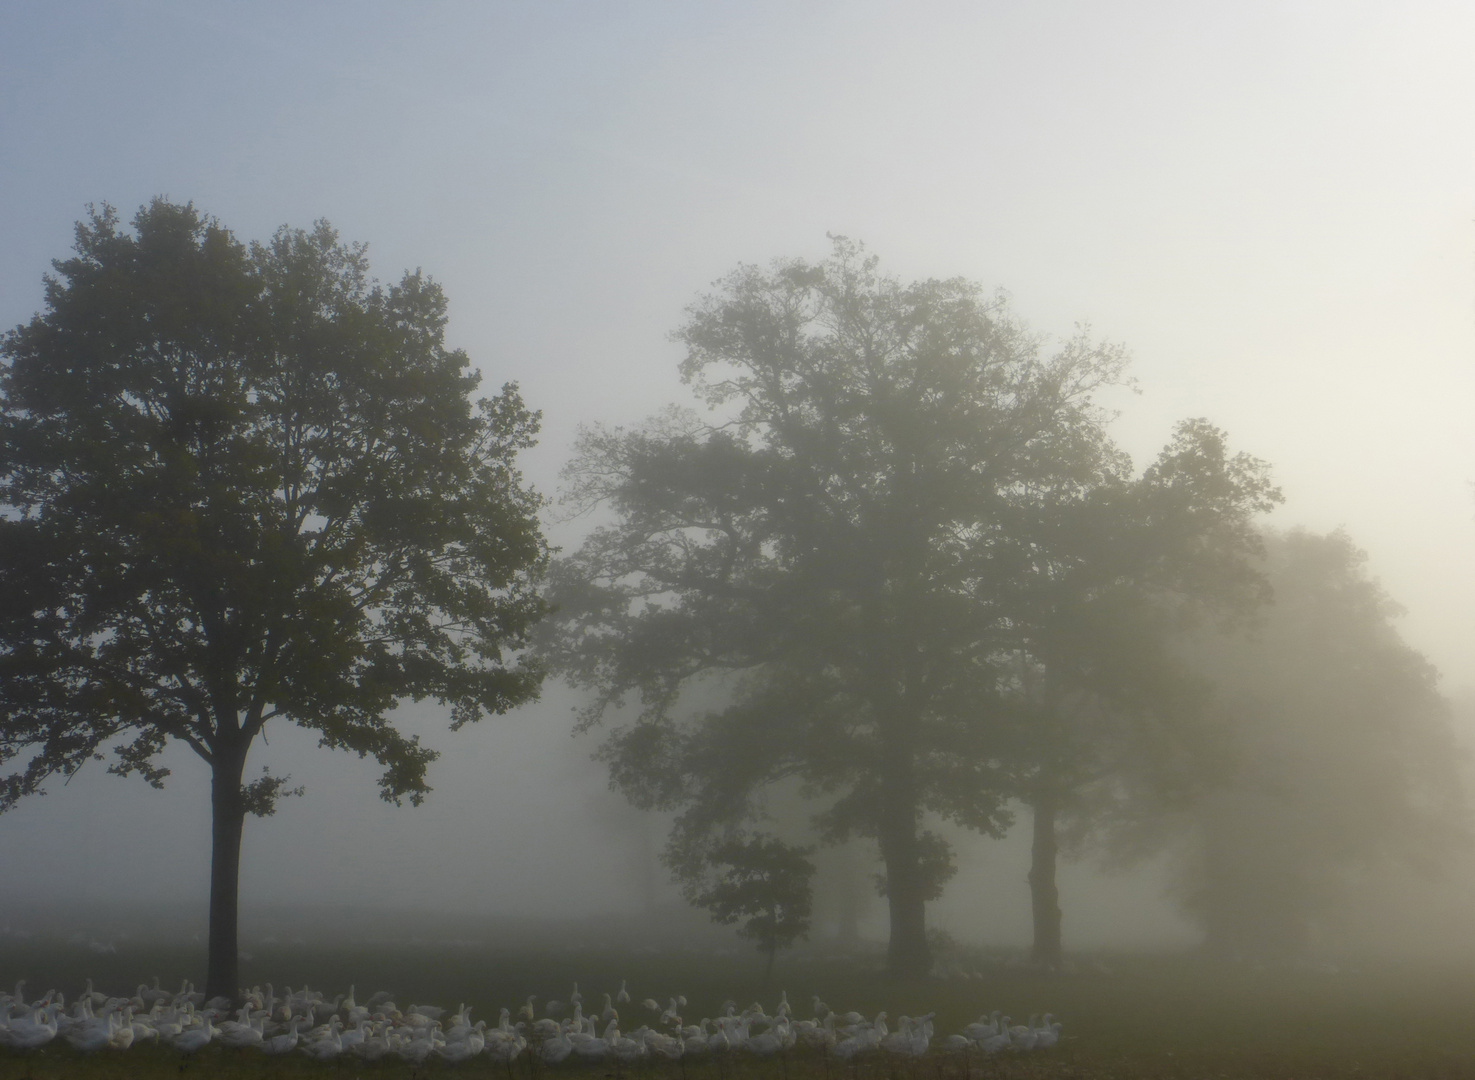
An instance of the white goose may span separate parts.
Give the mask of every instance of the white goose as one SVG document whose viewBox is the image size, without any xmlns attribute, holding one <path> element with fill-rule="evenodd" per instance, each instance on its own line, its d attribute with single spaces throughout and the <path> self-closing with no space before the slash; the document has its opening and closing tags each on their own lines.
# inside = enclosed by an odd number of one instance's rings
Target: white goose
<svg viewBox="0 0 1475 1080">
<path fill-rule="evenodd" d="M 287 1033 L 274 1036 L 264 1041 L 261 1048 L 266 1053 L 270 1055 L 281 1055 L 289 1053 L 297 1047 L 300 1037 L 297 1030 L 301 1019 L 293 1017 L 289 1023 L 289 1029 Z"/>
<path fill-rule="evenodd" d="M 183 1054 L 191 1054 L 197 1052 L 209 1043 L 217 1032 L 207 1015 L 204 1022 L 201 1026 L 185 1029 L 172 1040 L 172 1045 Z"/>
<path fill-rule="evenodd" d="M 537 1046 L 537 1054 L 546 1064 L 553 1065 L 559 1064 L 570 1056 L 574 1049 L 573 1044 L 570 1040 L 568 1032 L 560 1030 L 554 1038 L 546 1039 Z"/>
</svg>

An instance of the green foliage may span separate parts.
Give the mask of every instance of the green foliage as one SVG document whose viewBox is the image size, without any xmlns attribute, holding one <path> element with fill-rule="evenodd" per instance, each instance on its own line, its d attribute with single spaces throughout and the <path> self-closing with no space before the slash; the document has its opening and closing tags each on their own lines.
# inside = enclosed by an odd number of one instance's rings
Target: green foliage
<svg viewBox="0 0 1475 1080">
<path fill-rule="evenodd" d="M 109 207 L 77 225 L 75 257 L 59 262 L 46 287 L 46 311 L 4 337 L 0 386 L 0 762 L 31 754 L 21 769 L 0 781 L 0 811 L 114 746 L 113 771 L 163 782 L 155 758 L 168 741 L 180 740 L 213 765 L 240 767 L 249 744 L 271 718 L 281 717 L 318 732 L 323 745 L 373 756 L 381 765 L 383 798 L 422 800 L 432 752 L 396 729 L 387 715 L 402 700 L 431 698 L 450 705 L 457 725 L 510 708 L 536 694 L 541 672 L 516 654 L 543 605 L 533 588 L 548 554 L 536 518 L 540 498 L 522 486 L 513 456 L 533 443 L 539 421 L 510 385 L 490 399 L 472 402 L 478 378 L 464 353 L 444 346 L 446 301 L 439 287 L 417 272 L 388 287 L 370 281 L 364 247 L 343 245 L 324 222 L 307 231 L 283 228 L 266 244 L 247 247 L 192 207 L 157 200 L 138 212 L 129 234 Z M 258 783 L 242 797 L 264 809 L 281 790 Z"/>
<path fill-rule="evenodd" d="M 947 859 L 920 827 L 927 812 L 994 836 L 1008 826 L 1022 712 L 1008 683 L 1021 607 L 1051 509 L 1126 473 L 1127 463 L 1109 440 L 1093 392 L 1122 380 L 1123 353 L 1079 334 L 1048 355 L 998 299 L 961 280 L 901 283 L 882 276 L 858 246 L 839 239 L 829 261 L 741 268 L 694 306 L 677 336 L 688 348 L 682 376 L 719 415 L 711 424 L 674 409 L 642 428 L 588 430 L 566 475 L 576 507 L 609 506 L 615 517 L 554 571 L 562 630 L 548 652 L 562 672 L 596 693 L 586 724 L 633 698 L 636 716 L 614 728 L 602 751 L 615 783 L 641 805 L 678 812 L 672 848 L 701 850 L 712 836 L 762 816 L 756 797 L 766 786 L 796 778 L 816 802 L 824 839 L 871 836 L 881 847 L 893 912 L 905 910 L 909 936 L 892 960 L 914 971 L 926 968 L 921 903 L 939 887 Z"/>
<path fill-rule="evenodd" d="M 808 935 L 812 906 L 811 880 L 816 868 L 806 857 L 813 849 L 792 847 L 772 837 L 727 837 L 707 851 L 700 867 L 683 866 L 683 894 L 690 903 L 708 910 L 717 923 L 728 926 L 742 921 L 737 933 L 755 942 L 758 949 L 768 955 L 770 966 L 776 953 Z"/>
<path fill-rule="evenodd" d="M 275 812 L 277 800 L 286 797 L 298 797 L 304 794 L 304 787 L 286 788 L 291 776 L 271 776 L 267 768 L 263 767 L 263 775 L 242 787 L 242 801 L 246 813 L 259 817 L 272 816 Z"/>
<path fill-rule="evenodd" d="M 1244 454 L 1229 454 L 1225 434 L 1201 419 L 1179 423 L 1170 442 L 1139 478 L 1111 476 L 1052 506 L 1042 520 L 1032 565 L 1020 575 L 1011 617 L 1019 631 L 1010 680 L 1029 720 L 1019 752 L 1031 775 L 1026 788 L 1077 814 L 1077 835 L 1089 828 L 1089 799 L 1078 798 L 1092 785 L 1106 785 L 1115 797 L 1140 796 L 1159 805 L 1190 799 L 1220 764 L 1223 732 L 1207 710 L 1209 684 L 1187 665 L 1176 643 L 1198 625 L 1239 626 L 1270 598 L 1272 592 L 1256 559 L 1263 551 L 1254 520 L 1282 500 L 1264 463 Z"/>
<path fill-rule="evenodd" d="M 1426 659 L 1400 639 L 1393 622 L 1399 610 L 1366 571 L 1365 558 L 1345 534 L 1270 534 L 1263 566 L 1277 597 L 1250 634 L 1197 636 L 1189 658 L 1215 685 L 1214 704 L 1230 737 L 1228 776 L 1174 820 L 1181 896 L 1207 930 L 1210 945 L 1229 953 L 1286 953 L 1302 949 L 1358 901 L 1365 881 L 1403 874 L 1437 875 L 1452 852 L 1469 849 L 1468 813 L 1448 704 L 1438 692 L 1436 671 Z M 1136 838 L 1160 843 L 1162 833 L 1142 822 Z"/>
</svg>

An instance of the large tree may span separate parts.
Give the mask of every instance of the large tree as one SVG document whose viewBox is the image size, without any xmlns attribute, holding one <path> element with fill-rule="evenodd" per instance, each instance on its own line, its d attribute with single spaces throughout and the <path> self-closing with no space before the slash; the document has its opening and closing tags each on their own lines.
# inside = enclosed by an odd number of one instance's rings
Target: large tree
<svg viewBox="0 0 1475 1080">
<path fill-rule="evenodd" d="M 1250 633 L 1200 635 L 1185 654 L 1214 685 L 1214 704 L 1224 717 L 1230 775 L 1202 795 L 1185 814 L 1136 825 L 1138 840 L 1162 839 L 1164 820 L 1176 831 L 1180 896 L 1204 929 L 1207 946 L 1223 955 L 1286 955 L 1303 951 L 1350 906 L 1355 906 L 1360 881 L 1436 872 L 1452 850 L 1468 850 L 1470 832 L 1460 769 L 1463 759 L 1433 665 L 1401 639 L 1394 622 L 1399 609 L 1367 571 L 1365 557 L 1343 532 L 1321 535 L 1301 531 L 1269 535 L 1263 565 L 1276 599 Z"/>
<path fill-rule="evenodd" d="M 595 691 L 589 723 L 633 695 L 638 712 L 615 727 L 603 749 L 615 782 L 640 804 L 679 812 L 668 861 L 686 868 L 761 817 L 762 788 L 795 777 L 824 805 L 817 824 L 828 841 L 859 834 L 878 843 L 890 913 L 890 969 L 911 976 L 930 968 L 924 910 L 952 869 L 947 844 L 923 822 L 928 812 L 992 835 L 1007 827 L 1015 778 L 1007 750 L 1019 717 L 1003 691 L 1012 631 L 1008 602 L 1032 559 L 1028 535 L 1049 499 L 1094 486 L 1123 467 L 1092 394 L 1122 377 L 1123 353 L 1078 335 L 1051 354 L 1011 316 L 1004 301 L 961 279 L 902 284 L 877 273 L 874 259 L 844 240 L 829 261 L 740 268 L 693 308 L 676 337 L 688 347 L 681 374 L 718 413 L 710 423 L 676 410 L 638 430 L 598 429 L 586 433 L 568 475 L 575 505 L 605 504 L 614 516 L 556 571 L 563 630 L 551 652 L 562 671 Z"/>
<path fill-rule="evenodd" d="M 45 310 L 3 338 L 0 385 L 0 757 L 21 767 L 0 781 L 0 810 L 112 749 L 111 771 L 164 783 L 158 756 L 171 741 L 189 746 L 211 769 L 213 830 L 207 994 L 236 994 L 238 867 L 244 815 L 270 812 L 285 777 L 244 778 L 250 746 L 274 717 L 316 732 L 322 744 L 377 759 L 384 799 L 421 801 L 433 752 L 396 729 L 391 713 L 404 700 L 432 699 L 449 706 L 454 727 L 535 697 L 541 673 L 519 650 L 544 605 L 533 588 L 548 556 L 537 519 L 540 498 L 524 486 L 513 460 L 534 439 L 538 422 L 510 384 L 488 400 L 472 400 L 479 379 L 465 354 L 445 345 L 446 302 L 440 288 L 417 272 L 388 287 L 370 281 L 364 248 L 343 245 L 324 222 L 309 231 L 281 228 L 268 243 L 246 246 L 191 206 L 156 200 L 138 212 L 130 233 L 107 207 L 77 225 L 75 251 L 46 281 Z"/>
<path fill-rule="evenodd" d="M 1065 816 L 1077 838 L 1089 827 L 1090 809 L 1104 787 L 1118 799 L 1135 797 L 1165 809 L 1189 799 L 1221 770 L 1222 735 L 1208 706 L 1207 682 L 1190 668 L 1177 645 L 1194 625 L 1242 622 L 1270 597 L 1270 588 L 1255 560 L 1263 551 L 1253 520 L 1280 500 L 1263 462 L 1228 450 L 1224 434 L 1201 419 L 1180 423 L 1171 442 L 1140 476 L 1111 475 L 1089 490 L 1068 492 L 1049 502 L 1028 534 L 1031 560 L 1020 574 L 1009 610 L 1015 635 L 1012 680 L 1024 719 L 1017 748 L 1022 777 L 1020 796 L 1033 817 L 1031 887 L 1035 962 L 1053 966 L 1062 960 L 1061 912 L 1056 884 L 1057 824 Z"/>
</svg>

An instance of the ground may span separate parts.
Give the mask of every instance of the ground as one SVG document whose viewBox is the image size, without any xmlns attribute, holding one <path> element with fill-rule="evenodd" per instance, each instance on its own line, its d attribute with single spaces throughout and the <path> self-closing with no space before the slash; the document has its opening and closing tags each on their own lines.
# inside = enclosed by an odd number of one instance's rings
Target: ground
<svg viewBox="0 0 1475 1080">
<path fill-rule="evenodd" d="M 917 1065 L 877 1059 L 854 1068 L 803 1054 L 765 1063 L 747 1058 L 687 1065 L 687 1080 L 909 1080 L 1125 1080 L 1131 1078 L 1475 1077 L 1475 968 L 1455 964 L 1374 962 L 1311 966 L 1221 964 L 1190 957 L 1106 956 L 1085 960 L 1073 974 L 1048 975 L 1001 963 L 984 964 L 984 979 L 954 979 L 895 984 L 884 979 L 869 960 L 781 958 L 769 985 L 763 985 L 761 958 L 690 951 L 664 954 L 584 947 L 523 952 L 444 942 L 358 948 L 287 944 L 257 947 L 242 969 L 242 981 L 322 988 L 330 997 L 354 984 L 360 1001 L 379 989 L 391 990 L 399 1004 L 474 1005 L 473 1017 L 495 1022 L 500 1005 L 516 1009 L 528 994 L 566 1000 L 576 979 L 587 1007 L 596 1012 L 624 978 L 637 1002 L 622 1007 L 621 1027 L 630 1030 L 649 1020 L 638 1000 L 686 994 L 688 1022 L 716 1014 L 725 999 L 773 1007 L 784 988 L 799 1017 L 809 1016 L 815 993 L 837 1009 L 914 1015 L 935 1010 L 939 1037 L 996 1008 L 1020 1020 L 1049 1010 L 1064 1024 L 1062 1046 L 1050 1052 L 965 1059 L 935 1055 Z M 83 1058 L 58 1042 L 41 1052 L 22 1055 L 0 1050 L 0 1080 L 61 1077 L 370 1077 L 393 1080 L 416 1072 L 404 1063 L 320 1065 L 299 1055 L 287 1061 L 212 1048 L 185 1062 L 173 1051 L 149 1047 Z M 158 974 L 170 988 L 199 971 L 195 949 L 122 945 L 117 953 L 12 941 L 0 944 L 0 985 L 25 977 L 29 997 L 55 986 L 74 994 L 89 974 L 108 993 L 121 993 Z M 423 1066 L 417 1075 L 504 1073 L 485 1059 L 467 1066 Z M 567 1066 L 558 1074 L 614 1076 L 614 1069 Z M 677 1065 L 664 1065 L 632 1073 L 682 1077 Z M 515 1080 L 532 1080 L 526 1058 L 515 1063 Z"/>
</svg>

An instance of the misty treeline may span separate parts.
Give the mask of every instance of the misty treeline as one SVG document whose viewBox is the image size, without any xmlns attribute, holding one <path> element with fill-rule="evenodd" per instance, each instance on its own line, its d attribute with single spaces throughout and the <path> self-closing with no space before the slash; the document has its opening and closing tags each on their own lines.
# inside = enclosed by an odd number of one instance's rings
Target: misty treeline
<svg viewBox="0 0 1475 1080">
<path fill-rule="evenodd" d="M 607 725 L 599 753 L 619 791 L 674 821 L 664 858 L 688 897 L 774 954 L 808 932 L 820 846 L 867 844 L 890 912 L 889 969 L 906 976 L 931 967 L 925 913 L 955 870 L 943 824 L 998 838 L 1022 816 L 1033 824 L 1034 958 L 1059 963 L 1063 925 L 1054 872 L 1062 851 L 1126 860 L 1172 851 L 1182 898 L 1222 948 L 1301 947 L 1350 874 L 1391 861 L 1428 869 L 1466 838 L 1447 712 L 1428 664 L 1397 640 L 1390 609 L 1345 536 L 1264 535 L 1256 519 L 1281 500 L 1267 469 L 1205 420 L 1184 420 L 1140 472 L 1112 440 L 1101 396 L 1126 384 L 1124 351 L 1081 333 L 1055 346 L 1028 331 L 1002 300 L 963 280 L 896 282 L 858 245 L 839 239 L 829 260 L 741 268 L 693 306 L 675 336 L 687 349 L 681 373 L 707 411 L 671 408 L 641 426 L 586 429 L 565 475 L 571 510 L 599 523 L 567 558 L 553 560 L 537 520 L 543 504 L 515 467 L 540 424 L 512 384 L 481 400 L 469 357 L 445 346 L 446 298 L 419 272 L 386 286 L 370 280 L 366 255 L 321 224 L 248 246 L 193 207 L 155 199 L 125 228 L 109 207 L 78 223 L 74 257 L 56 262 L 42 311 L 0 343 L 0 760 L 0 811 L 95 760 L 160 787 L 166 745 L 183 742 L 211 769 L 212 861 L 207 993 L 236 993 L 238 868 L 243 821 L 293 793 L 288 776 L 246 776 L 246 756 L 273 718 L 314 730 L 323 744 L 377 759 L 385 799 L 421 801 L 435 754 L 395 727 L 394 708 L 406 700 L 441 702 L 453 729 L 532 700 L 549 670 L 590 691 L 583 726 Z"/>
<path fill-rule="evenodd" d="M 1026 330 L 1004 301 L 961 279 L 905 284 L 884 276 L 861 246 L 839 238 L 829 260 L 740 268 L 694 305 L 674 337 L 687 348 L 680 374 L 708 412 L 671 409 L 639 427 L 587 429 L 565 474 L 571 510 L 606 514 L 579 549 L 552 567 L 553 667 L 592 692 L 583 725 L 610 724 L 600 754 L 631 801 L 674 818 L 665 858 L 693 902 L 709 903 L 714 882 L 743 881 L 766 948 L 808 928 L 813 847 L 858 840 L 874 846 L 890 922 L 888 965 L 894 974 L 921 975 L 932 965 L 924 913 L 956 868 L 941 822 L 998 838 L 1022 815 L 1032 827 L 1030 891 L 1035 962 L 1060 964 L 1063 920 L 1055 874 L 1062 848 L 1126 859 L 1173 851 L 1180 895 L 1215 947 L 1234 953 L 1303 947 L 1349 872 L 1384 859 L 1430 867 L 1465 834 L 1448 714 L 1430 665 L 1397 640 L 1391 610 L 1345 536 L 1265 536 L 1255 520 L 1281 500 L 1266 464 L 1229 447 L 1226 435 L 1201 418 L 1180 422 L 1159 455 L 1139 472 L 1111 439 L 1100 395 L 1125 383 L 1123 350 L 1079 334 L 1053 347 Z M 789 844 L 795 857 L 784 872 L 754 873 L 747 856 Z M 787 792 L 790 813 L 773 813 L 773 792 Z"/>
</svg>

